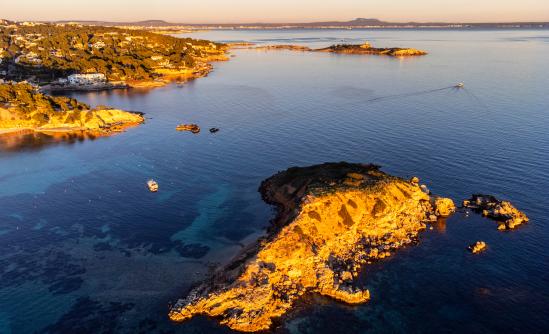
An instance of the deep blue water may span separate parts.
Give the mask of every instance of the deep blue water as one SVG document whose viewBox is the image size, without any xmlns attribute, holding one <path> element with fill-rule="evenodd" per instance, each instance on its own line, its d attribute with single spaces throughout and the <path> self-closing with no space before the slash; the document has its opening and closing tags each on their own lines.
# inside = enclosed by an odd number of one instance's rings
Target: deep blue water
<svg viewBox="0 0 549 334">
<path fill-rule="evenodd" d="M 181 86 L 173 85 L 152 90 L 76 93 L 71 95 L 93 105 L 103 104 L 146 113 L 146 124 L 110 138 L 58 140 L 46 136 L 0 139 L 0 333 L 139 333 L 221 333 L 230 331 L 210 319 L 198 318 L 178 326 L 167 321 L 168 304 L 184 295 L 185 291 L 262 234 L 274 211 L 262 202 L 257 191 L 260 182 L 277 171 L 293 166 L 333 161 L 370 162 L 382 165 L 384 171 L 404 177 L 417 175 L 436 193 L 460 201 L 475 192 L 486 192 L 511 201 L 531 218 L 530 224 L 508 234 L 497 231 L 495 222 L 461 212 L 423 234 L 419 245 L 399 251 L 396 256 L 367 268 L 358 283 L 370 289 L 373 299 L 365 305 L 350 307 L 315 296 L 306 299 L 275 330 L 280 332 L 301 333 L 541 333 L 549 331 L 549 226 L 546 209 L 549 205 L 549 30 L 441 31 L 357 31 L 301 30 L 297 31 L 215 31 L 195 33 L 193 37 L 227 41 L 245 41 L 323 46 L 335 43 L 371 41 L 375 46 L 417 47 L 431 52 L 425 57 L 402 59 L 382 57 L 271 51 L 235 50 L 231 61 L 215 64 L 215 70 L 208 76 Z M 488 251 L 478 257 L 467 254 L 465 247 L 478 239 L 488 242 Z M 175 131 L 176 124 L 196 121 L 205 131 L 197 135 Z M 151 177 L 160 183 L 160 193 L 149 194 L 144 183 Z M 208 127 L 219 127 L 222 131 L 210 135 Z M 463 80 L 466 89 L 450 88 Z"/>
</svg>

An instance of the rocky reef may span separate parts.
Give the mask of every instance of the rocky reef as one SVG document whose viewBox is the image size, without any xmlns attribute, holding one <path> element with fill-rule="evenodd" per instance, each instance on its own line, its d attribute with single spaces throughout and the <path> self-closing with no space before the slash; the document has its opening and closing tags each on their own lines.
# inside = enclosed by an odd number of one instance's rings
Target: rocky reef
<svg viewBox="0 0 549 334">
<path fill-rule="evenodd" d="M 487 246 L 485 242 L 481 241 L 478 241 L 468 247 L 468 249 L 471 253 L 476 254 L 477 254 L 485 250 Z"/>
<path fill-rule="evenodd" d="M 511 230 L 529 221 L 529 220 L 525 213 L 519 210 L 507 201 L 501 201 L 491 195 L 474 194 L 470 199 L 463 201 L 463 207 L 469 208 L 476 212 L 480 213 L 484 216 L 500 222 L 498 226 L 498 230 Z"/>
<path fill-rule="evenodd" d="M 418 183 L 405 180 L 385 174 L 376 165 L 341 163 L 325 164 L 302 168 L 294 167 L 270 177 L 261 184 L 260 191 L 264 200 L 278 209 L 266 237 L 244 251 L 227 266 L 218 271 L 207 281 L 196 287 L 172 307 L 168 317 L 174 321 L 184 321 L 200 314 L 216 317 L 222 323 L 235 330 L 253 332 L 270 328 L 274 320 L 288 312 L 300 297 L 309 293 L 317 293 L 348 304 L 364 303 L 370 299 L 370 292 L 354 286 L 353 282 L 364 265 L 392 255 L 397 249 L 415 241 L 420 231 L 424 230 L 431 216 L 449 212 L 447 208 L 436 207 L 437 203 L 448 205 L 448 201 L 435 201 L 419 187 Z"/>
<path fill-rule="evenodd" d="M 181 124 L 176 127 L 177 132 L 178 131 L 188 131 L 194 133 L 192 134 L 196 134 L 199 133 L 201 131 L 200 127 L 196 124 Z"/>
<path fill-rule="evenodd" d="M 0 133 L 6 133 L 26 131 L 47 132 L 74 132 L 87 131 L 102 135 L 122 131 L 127 128 L 141 123 L 145 120 L 141 114 L 100 106 L 93 109 L 87 105 L 70 98 L 45 95 L 40 93 L 36 87 L 26 83 L 8 83 L 0 85 Z"/>
</svg>

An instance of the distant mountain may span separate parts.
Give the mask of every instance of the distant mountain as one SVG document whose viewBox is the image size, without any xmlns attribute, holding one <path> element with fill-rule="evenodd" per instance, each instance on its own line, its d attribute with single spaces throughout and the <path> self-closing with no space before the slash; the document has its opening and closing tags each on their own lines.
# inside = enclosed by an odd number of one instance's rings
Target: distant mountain
<svg viewBox="0 0 549 334">
<path fill-rule="evenodd" d="M 58 21 L 54 23 L 65 23 L 72 22 L 86 25 L 117 26 L 156 27 L 185 26 L 195 28 L 208 28 L 213 29 L 217 28 L 236 29 L 273 29 L 296 28 L 306 28 L 311 29 L 318 28 L 549 28 L 549 22 L 512 22 L 490 23 L 428 22 L 390 22 L 384 21 L 374 18 L 357 18 L 350 21 L 332 21 L 320 22 L 298 23 L 263 23 L 259 22 L 255 23 L 213 23 L 201 24 L 173 23 L 162 20 L 149 20 L 133 22 L 86 21 Z"/>
</svg>

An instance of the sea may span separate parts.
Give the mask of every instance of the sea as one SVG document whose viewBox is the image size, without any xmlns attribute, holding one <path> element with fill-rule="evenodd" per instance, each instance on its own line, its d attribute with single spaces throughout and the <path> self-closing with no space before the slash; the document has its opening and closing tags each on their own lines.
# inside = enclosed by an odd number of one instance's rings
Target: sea
<svg viewBox="0 0 549 334">
<path fill-rule="evenodd" d="M 213 272 L 225 265 L 241 250 L 263 236 L 276 211 L 260 199 L 259 182 L 288 167 L 343 161 L 379 164 L 385 172 L 405 178 L 416 176 L 434 193 L 460 202 L 475 193 L 486 193 L 510 201 L 529 216 L 531 222 L 511 232 L 498 232 L 496 223 L 464 209 L 422 233 L 418 243 L 364 269 L 355 284 L 371 291 L 371 302 L 350 306 L 315 295 L 306 295 L 287 316 L 277 320 L 271 331 L 277 333 L 549 333 L 549 30 L 324 30 L 219 30 L 180 35 L 223 42 L 251 42 L 259 45 L 292 44 L 314 47 L 370 41 L 375 47 L 411 47 L 429 51 L 428 56 L 404 58 L 369 55 L 345 55 L 277 50 L 233 49 L 229 61 L 214 63 L 214 69 L 207 77 L 154 89 L 64 93 L 94 106 L 103 105 L 145 113 L 146 123 L 111 137 L 32 135 L 0 137 L 0 333 L 232 333 L 214 319 L 201 316 L 177 325 L 166 318 L 170 306 Z M 465 247 L 481 239 L 488 244 L 487 252 L 472 256 Z M 203 130 L 198 134 L 174 131 L 179 123 L 197 123 Z M 151 178 L 159 183 L 159 193 L 150 193 L 145 184 Z"/>
</svg>

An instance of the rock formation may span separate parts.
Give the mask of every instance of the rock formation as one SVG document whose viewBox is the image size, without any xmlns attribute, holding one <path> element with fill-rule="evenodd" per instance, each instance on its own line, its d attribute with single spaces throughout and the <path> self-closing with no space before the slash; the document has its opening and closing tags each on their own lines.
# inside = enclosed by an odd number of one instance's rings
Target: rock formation
<svg viewBox="0 0 549 334">
<path fill-rule="evenodd" d="M 195 134 L 199 133 L 201 131 L 200 127 L 196 124 L 181 124 L 176 127 L 177 132 L 178 131 L 189 131 Z"/>
<path fill-rule="evenodd" d="M 471 199 L 463 201 L 463 207 L 469 208 L 476 212 L 482 213 L 482 215 L 502 223 L 498 225 L 498 230 L 509 230 L 514 229 L 520 225 L 529 221 L 527 215 L 515 208 L 509 201 L 501 201 L 491 195 L 474 194 Z"/>
<path fill-rule="evenodd" d="M 435 197 L 431 200 L 433 201 L 433 205 L 435 209 L 435 215 L 441 217 L 447 217 L 454 213 L 456 209 L 454 202 L 450 199 L 448 198 L 436 197 Z"/>
<path fill-rule="evenodd" d="M 427 52 L 420 50 L 412 48 L 376 48 L 372 47 L 368 42 L 364 44 L 360 45 L 345 44 L 333 45 L 329 47 L 315 50 L 321 52 L 328 52 L 346 54 L 362 54 L 385 55 L 397 57 L 414 56 L 427 55 Z"/>
<path fill-rule="evenodd" d="M 352 54 L 375 55 L 386 55 L 395 57 L 418 56 L 427 54 L 427 52 L 412 48 L 374 48 L 368 42 L 360 45 L 346 44 L 340 44 L 318 49 L 313 49 L 309 47 L 297 45 L 273 45 L 249 46 L 246 48 L 257 50 L 283 50 L 307 52 L 327 52 L 343 54 Z"/>
<path fill-rule="evenodd" d="M 230 264 L 213 275 L 211 279 L 193 289 L 186 298 L 179 300 L 172 308 L 168 316 L 175 321 L 186 321 L 199 313 L 218 318 L 220 322 L 236 330 L 250 332 L 268 329 L 272 325 L 273 319 L 280 317 L 290 310 L 298 298 L 307 293 L 318 293 L 349 304 L 363 303 L 369 300 L 371 292 L 353 286 L 353 282 L 364 265 L 389 256 L 400 247 L 414 242 L 419 232 L 425 229 L 429 216 L 449 212 L 444 208 L 434 209 L 429 196 L 416 184 L 381 172 L 377 166 L 345 163 L 329 163 L 303 168 L 294 167 L 270 177 L 261 184 L 260 191 L 265 202 L 276 206 L 278 212 L 266 237 L 245 251 Z M 433 202 L 447 205 L 447 201 L 439 200 Z"/>
<path fill-rule="evenodd" d="M 477 241 L 477 242 L 473 244 L 468 247 L 469 251 L 474 254 L 477 254 L 485 250 L 487 246 L 485 242 L 481 241 Z"/>
<path fill-rule="evenodd" d="M 85 131 L 94 132 L 100 135 L 122 131 L 128 127 L 138 125 L 144 121 L 143 115 L 102 106 L 92 109 L 87 105 L 70 98 L 51 96 L 39 93 L 35 86 L 25 83 L 9 84 L 0 84 L 0 133 L 18 132 L 31 130 L 38 132 L 53 132 L 57 131 L 70 132 Z"/>
</svg>

